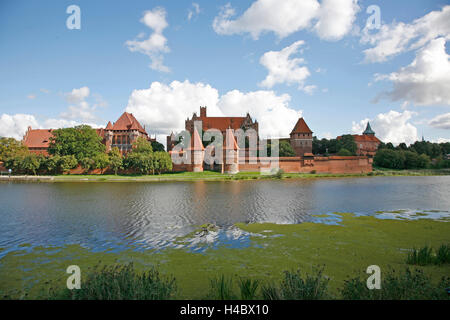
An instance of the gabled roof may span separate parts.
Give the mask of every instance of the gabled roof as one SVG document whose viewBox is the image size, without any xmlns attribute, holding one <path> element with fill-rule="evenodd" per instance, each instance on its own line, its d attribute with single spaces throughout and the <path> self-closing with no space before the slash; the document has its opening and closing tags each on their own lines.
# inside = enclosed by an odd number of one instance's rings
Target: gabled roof
<svg viewBox="0 0 450 320">
<path fill-rule="evenodd" d="M 299 118 L 299 119 L 293 129 L 291 133 L 313 133 L 310 129 L 306 123 L 303 118 Z"/>
<path fill-rule="evenodd" d="M 113 127 L 110 121 L 108 121 L 108 123 L 105 129 L 106 130 L 112 130 Z"/>
<path fill-rule="evenodd" d="M 52 134 L 53 129 L 31 129 L 31 127 L 30 126 L 24 137 L 23 141 L 24 145 L 25 145 L 30 148 L 48 148 Z"/>
<path fill-rule="evenodd" d="M 138 130 L 139 132 L 147 134 L 145 130 L 133 115 L 133 114 L 126 112 L 124 112 L 116 122 L 112 125 L 112 129 L 110 129 L 114 131 L 121 130 Z"/>
</svg>

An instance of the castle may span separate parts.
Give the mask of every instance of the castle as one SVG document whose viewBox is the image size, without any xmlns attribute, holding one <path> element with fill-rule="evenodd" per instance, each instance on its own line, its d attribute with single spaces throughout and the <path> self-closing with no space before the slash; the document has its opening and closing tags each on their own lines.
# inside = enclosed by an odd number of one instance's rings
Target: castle
<svg viewBox="0 0 450 320">
<path fill-rule="evenodd" d="M 290 143 L 295 153 L 295 157 L 281 157 L 275 158 L 252 155 L 248 146 L 241 146 L 237 143 L 236 132 L 240 129 L 245 132 L 251 129 L 257 134 L 257 147 L 252 149 L 256 151 L 262 142 L 259 138 L 259 123 L 248 114 L 242 117 L 207 117 L 207 107 L 200 107 L 200 117 L 195 112 L 191 119 L 185 120 L 185 130 L 190 133 L 191 138 L 189 145 L 173 150 L 178 143 L 173 132 L 167 138 L 167 150 L 172 155 L 173 171 L 190 171 L 199 172 L 205 169 L 219 171 L 223 173 L 236 173 L 240 171 L 253 171 L 274 169 L 274 164 L 286 172 L 300 172 L 363 173 L 372 171 L 372 159 L 381 141 L 377 138 L 369 123 L 362 135 L 353 135 L 357 147 L 356 156 L 332 156 L 326 157 L 314 156 L 312 152 L 313 133 L 303 118 L 299 118 L 291 132 L 289 138 L 280 139 Z M 106 148 L 107 152 L 116 146 L 123 155 L 130 152 L 135 141 L 141 137 L 151 142 L 157 140 L 150 138 L 145 129 L 131 113 L 124 112 L 115 123 L 108 122 L 105 128 L 95 129 Z M 34 153 L 48 155 L 48 149 L 54 129 L 33 129 L 29 127 L 22 142 Z M 221 132 L 224 138 L 222 147 L 218 151 L 213 145 L 205 147 L 199 129 L 206 131 L 210 129 L 215 129 Z M 220 159 L 215 158 L 212 162 L 204 155 L 217 155 Z"/>
<path fill-rule="evenodd" d="M 140 137 L 142 137 L 149 141 L 156 141 L 156 138 L 150 138 L 145 129 L 131 113 L 124 112 L 115 123 L 108 122 L 106 128 L 95 129 L 98 135 L 102 138 L 102 142 L 106 147 L 106 151 L 109 152 L 113 147 L 117 147 L 122 154 L 125 154 L 131 151 L 133 143 Z M 56 129 L 33 129 L 29 127 L 23 138 L 23 142 L 28 148 L 30 152 L 38 154 L 48 155 L 48 149 L 53 132 Z"/>
</svg>

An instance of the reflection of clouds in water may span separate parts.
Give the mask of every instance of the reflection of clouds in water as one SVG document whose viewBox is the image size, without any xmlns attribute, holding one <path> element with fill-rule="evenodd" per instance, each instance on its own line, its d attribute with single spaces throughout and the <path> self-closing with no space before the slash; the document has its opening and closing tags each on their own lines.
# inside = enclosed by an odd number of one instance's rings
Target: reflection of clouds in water
<svg viewBox="0 0 450 320">
<path fill-rule="evenodd" d="M 437 211 L 439 210 L 422 211 L 406 209 L 401 210 L 388 211 L 377 213 L 374 217 L 381 219 L 406 220 L 411 220 L 428 219 L 440 221 L 449 221 L 450 215 L 450 211 Z"/>
</svg>

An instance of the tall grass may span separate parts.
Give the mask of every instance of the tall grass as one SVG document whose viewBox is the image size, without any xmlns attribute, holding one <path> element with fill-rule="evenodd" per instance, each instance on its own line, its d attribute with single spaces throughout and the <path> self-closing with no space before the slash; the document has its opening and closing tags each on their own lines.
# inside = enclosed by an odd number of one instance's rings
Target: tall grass
<svg viewBox="0 0 450 320">
<path fill-rule="evenodd" d="M 353 300 L 388 300 L 421 299 L 449 299 L 450 277 L 446 277 L 436 284 L 419 269 L 412 271 L 408 269 L 401 273 L 391 270 L 382 273 L 381 289 L 369 290 L 366 285 L 367 275 L 348 279 L 338 291 L 338 296 L 332 296 L 328 290 L 329 279 L 323 273 L 324 268 L 316 268 L 311 274 L 304 274 L 299 271 L 285 271 L 279 282 L 263 283 L 259 280 L 247 278 L 235 278 L 221 275 L 211 279 L 209 289 L 205 298 L 217 300 L 233 300 L 237 299 L 248 300 L 258 299 L 271 300 L 312 300 L 338 298 Z M 155 268 L 143 273 L 137 273 L 134 269 L 132 263 L 127 265 L 118 265 L 96 269 L 83 280 L 79 290 L 50 290 L 48 295 L 42 297 L 48 299 L 116 300 L 124 299 L 129 300 L 163 300 L 175 298 L 178 293 L 175 278 L 161 275 Z M 448 260 L 448 247 L 441 246 L 437 252 L 437 256 L 441 255 Z"/>
<path fill-rule="evenodd" d="M 328 285 L 329 279 L 323 275 L 323 269 L 317 269 L 315 273 L 302 276 L 300 270 L 294 271 L 284 271 L 284 277 L 279 286 L 273 285 L 267 285 L 262 287 L 262 295 L 264 299 L 271 300 L 285 299 L 286 300 L 313 300 L 326 299 L 328 296 Z"/>
<path fill-rule="evenodd" d="M 413 271 L 406 269 L 404 273 L 397 273 L 393 270 L 384 275 L 381 282 L 381 289 L 377 289 L 369 290 L 366 285 L 366 279 L 357 277 L 345 281 L 342 289 L 340 290 L 342 298 L 348 300 L 421 300 L 425 299 L 429 300 L 444 299 L 449 299 L 446 289 L 450 286 L 450 277 L 442 278 L 439 284 L 434 285 L 429 277 L 424 274 L 421 270 L 417 269 Z"/>
<path fill-rule="evenodd" d="M 407 264 L 423 266 L 433 264 L 439 265 L 443 264 L 450 263 L 450 245 L 442 244 L 435 253 L 431 247 L 425 246 L 419 249 L 413 249 L 408 255 L 406 259 Z"/>
<path fill-rule="evenodd" d="M 94 300 L 165 300 L 173 298 L 177 290 L 175 278 L 162 276 L 155 268 L 141 274 L 137 273 L 134 269 L 132 264 L 123 265 L 106 266 L 99 270 L 96 270 L 87 276 L 87 279 L 82 282 L 81 289 L 76 289 L 72 290 L 66 289 L 59 291 L 52 292 L 50 298 L 55 299 Z"/>
</svg>

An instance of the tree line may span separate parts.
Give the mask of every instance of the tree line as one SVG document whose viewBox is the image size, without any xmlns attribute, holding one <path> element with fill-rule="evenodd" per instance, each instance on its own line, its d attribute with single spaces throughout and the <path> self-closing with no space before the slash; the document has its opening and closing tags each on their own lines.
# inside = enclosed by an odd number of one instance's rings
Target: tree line
<svg viewBox="0 0 450 320">
<path fill-rule="evenodd" d="M 90 126 L 82 125 L 72 128 L 66 128 L 53 131 L 48 150 L 49 156 L 32 153 L 23 143 L 12 138 L 0 138 L 0 161 L 4 162 L 4 166 L 15 173 L 34 174 L 60 174 L 69 173 L 71 169 L 81 166 L 86 173 L 93 169 L 100 169 L 102 174 L 108 169 L 116 174 L 121 170 L 142 174 L 158 174 L 172 170 L 172 163 L 170 155 L 164 151 L 164 147 L 158 142 L 151 143 L 144 138 L 140 137 L 135 142 L 132 149 L 126 156 L 122 156 L 118 148 L 114 147 L 107 153 L 101 137 Z"/>
<path fill-rule="evenodd" d="M 391 143 L 381 143 L 374 158 L 374 164 L 380 167 L 394 169 L 410 169 L 433 168 L 437 169 L 450 168 L 450 160 L 447 159 L 447 155 L 450 154 L 450 143 L 434 143 L 427 141 L 417 141 L 407 147 L 406 143 L 401 143 L 396 147 Z"/>
</svg>

